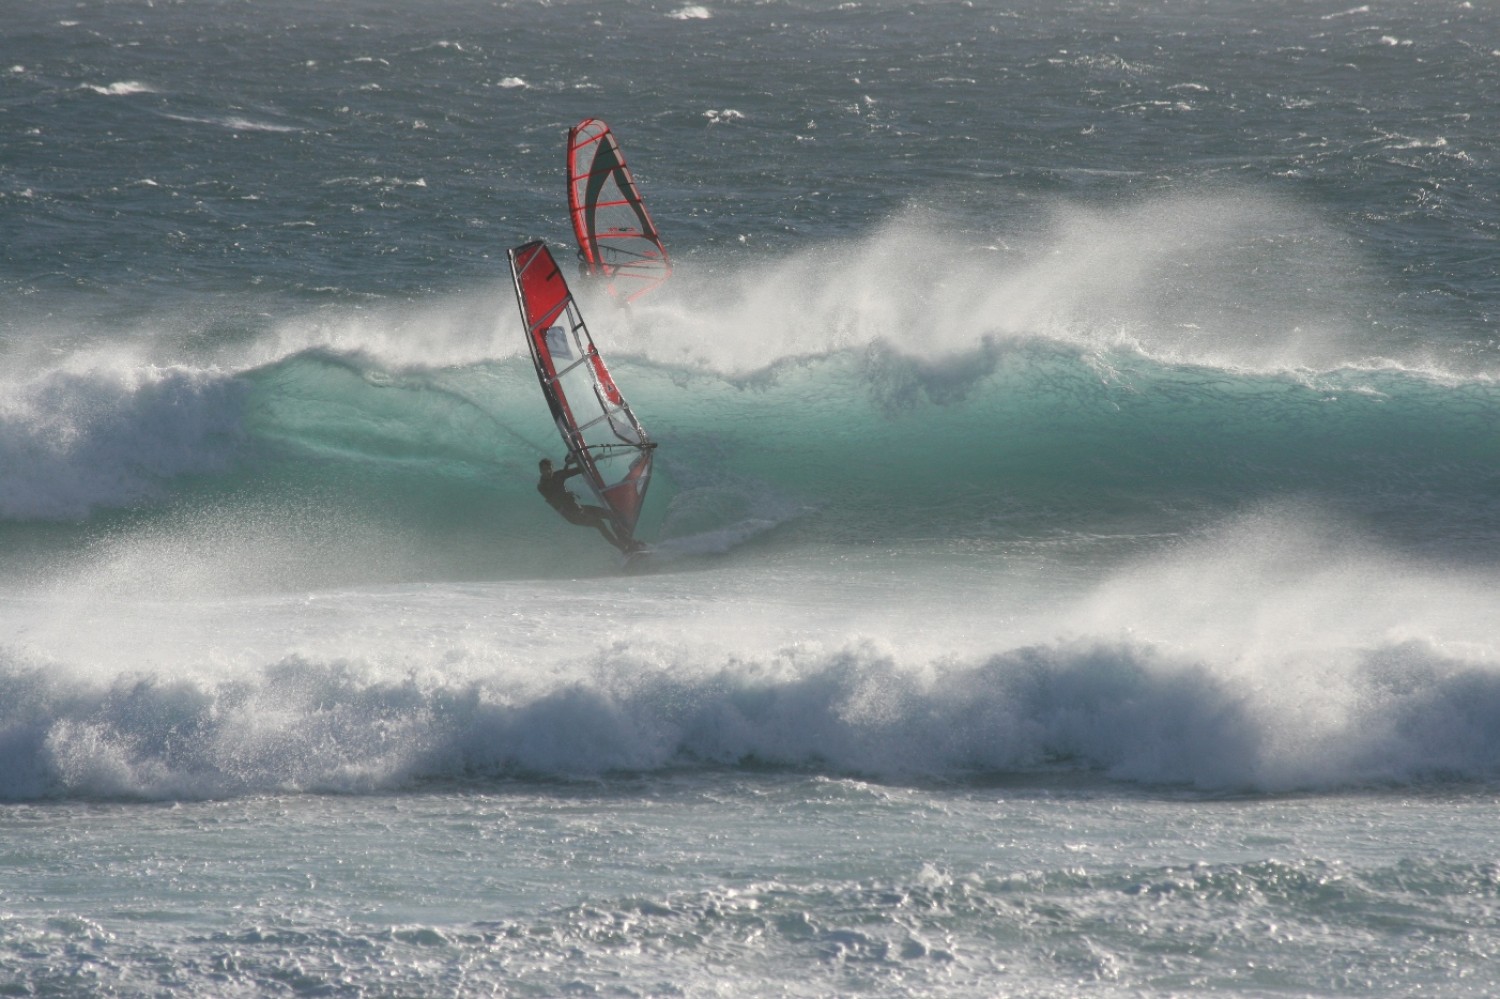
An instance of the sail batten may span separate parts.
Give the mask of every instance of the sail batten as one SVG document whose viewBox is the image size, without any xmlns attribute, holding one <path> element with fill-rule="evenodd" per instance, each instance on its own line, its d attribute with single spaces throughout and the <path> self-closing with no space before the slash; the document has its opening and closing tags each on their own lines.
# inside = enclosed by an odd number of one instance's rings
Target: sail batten
<svg viewBox="0 0 1500 999">
<path fill-rule="evenodd" d="M 602 120 L 590 118 L 569 130 L 567 159 L 569 213 L 585 273 L 603 278 L 610 293 L 629 303 L 657 287 L 671 275 L 671 263 L 614 134 Z"/>
<path fill-rule="evenodd" d="M 624 398 L 594 344 L 566 282 L 549 249 L 539 240 L 508 251 L 515 288 L 528 345 L 542 391 L 571 458 L 583 468 L 583 478 L 601 506 L 608 511 L 618 537 L 633 538 L 651 474 L 654 445 Z"/>
</svg>

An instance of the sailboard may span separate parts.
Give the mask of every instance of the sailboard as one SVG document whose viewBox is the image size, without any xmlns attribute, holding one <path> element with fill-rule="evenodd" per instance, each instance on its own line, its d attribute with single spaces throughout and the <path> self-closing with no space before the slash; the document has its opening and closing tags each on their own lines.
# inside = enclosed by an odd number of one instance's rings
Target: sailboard
<svg viewBox="0 0 1500 999">
<path fill-rule="evenodd" d="M 604 278 L 611 294 L 625 302 L 633 301 L 662 284 L 671 275 L 671 264 L 613 132 L 602 120 L 590 118 L 569 129 L 567 163 L 569 209 L 584 272 Z"/>
<path fill-rule="evenodd" d="M 612 520 L 617 537 L 632 539 L 650 479 L 655 446 L 628 405 L 598 352 L 557 263 L 545 244 L 537 240 L 509 250 L 509 258 L 518 302 L 530 352 L 544 395 L 570 456 L 583 470 L 582 476 Z"/>
</svg>

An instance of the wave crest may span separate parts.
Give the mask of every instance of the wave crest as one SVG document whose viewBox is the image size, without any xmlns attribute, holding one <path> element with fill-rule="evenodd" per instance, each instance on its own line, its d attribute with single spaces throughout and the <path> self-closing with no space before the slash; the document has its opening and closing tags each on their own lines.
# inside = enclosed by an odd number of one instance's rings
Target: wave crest
<svg viewBox="0 0 1500 999">
<path fill-rule="evenodd" d="M 94 509 L 127 506 L 157 497 L 171 490 L 179 477 L 221 472 L 231 465 L 243 437 L 241 414 L 246 386 L 218 372 L 182 367 L 133 366 L 52 371 L 23 383 L 0 386 L 0 467 L 6 470 L 0 494 L 0 520 L 66 520 L 86 518 Z"/>
<path fill-rule="evenodd" d="M 101 684 L 24 664 L 12 651 L 1 666 L 0 797 L 208 797 L 288 790 L 373 791 L 430 779 L 593 776 L 702 767 L 771 767 L 898 780 L 1077 770 L 1149 785 L 1182 785 L 1215 791 L 1281 791 L 1500 778 L 1500 673 L 1415 641 L 1371 649 L 1319 700 L 1305 702 L 1152 646 L 1073 641 L 1022 647 L 974 660 L 913 664 L 866 642 L 828 653 L 791 649 L 768 658 L 662 665 L 657 650 L 621 645 L 547 678 L 494 667 L 464 670 L 463 680 L 420 671 L 394 675 L 370 664 L 292 657 L 248 674 L 216 679 L 120 676 Z"/>
</svg>

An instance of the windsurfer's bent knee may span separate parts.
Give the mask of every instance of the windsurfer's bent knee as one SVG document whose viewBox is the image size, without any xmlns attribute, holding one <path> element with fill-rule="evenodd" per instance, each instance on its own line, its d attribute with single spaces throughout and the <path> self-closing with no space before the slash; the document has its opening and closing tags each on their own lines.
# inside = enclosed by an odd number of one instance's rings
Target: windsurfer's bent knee
<svg viewBox="0 0 1500 999">
<path fill-rule="evenodd" d="M 566 467 L 562 472 L 555 472 L 552 460 L 544 458 L 539 461 L 539 478 L 537 489 L 551 507 L 571 523 L 581 526 L 593 526 L 610 543 L 622 552 L 627 554 L 642 547 L 638 542 L 618 537 L 612 528 L 607 511 L 595 506 L 581 506 L 565 485 L 566 480 L 582 470 L 579 466 Z"/>
</svg>

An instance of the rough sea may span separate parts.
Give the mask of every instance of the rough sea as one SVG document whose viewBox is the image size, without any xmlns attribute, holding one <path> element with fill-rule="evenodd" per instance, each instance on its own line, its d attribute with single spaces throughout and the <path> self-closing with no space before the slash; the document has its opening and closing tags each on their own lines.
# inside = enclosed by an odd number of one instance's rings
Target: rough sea
<svg viewBox="0 0 1500 999">
<path fill-rule="evenodd" d="M 1500 989 L 1500 5 L 1488 0 L 6 0 L 0 25 L 0 996 L 1481 997 Z M 505 250 L 537 238 L 572 259 L 562 161 L 567 127 L 594 115 L 613 125 L 677 267 L 671 282 L 626 309 L 581 284 L 582 314 L 659 453 L 641 533 L 657 554 L 628 567 L 598 536 L 555 517 L 534 490 L 538 458 L 563 454 L 526 353 Z"/>
</svg>

